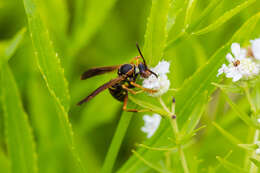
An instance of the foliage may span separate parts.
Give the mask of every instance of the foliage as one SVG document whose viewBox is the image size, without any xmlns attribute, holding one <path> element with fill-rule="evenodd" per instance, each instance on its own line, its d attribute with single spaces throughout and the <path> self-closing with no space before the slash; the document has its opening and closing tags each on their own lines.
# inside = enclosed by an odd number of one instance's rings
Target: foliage
<svg viewBox="0 0 260 173">
<path fill-rule="evenodd" d="M 105 172 L 192 172 L 256 172 L 260 164 L 260 158 L 254 152 L 258 139 L 256 135 L 260 126 L 257 121 L 259 114 L 260 87 L 259 80 L 254 81 L 254 88 L 247 84 L 242 88 L 232 85 L 230 81 L 216 76 L 219 68 L 223 64 L 233 42 L 237 42 L 246 47 L 251 39 L 260 38 L 260 2 L 256 0 L 225 1 L 221 0 L 177 0 L 123 1 L 109 0 L 105 1 L 95 0 L 44 0 L 0 0 L 0 138 L 0 170 L 4 172 Z M 150 113 L 131 113 L 122 111 L 122 103 L 112 98 L 107 90 L 101 93 L 88 103 L 81 106 L 76 106 L 77 102 L 99 86 L 117 76 L 114 72 L 81 81 L 80 76 L 86 69 L 96 66 L 106 66 L 126 63 L 139 54 L 134 45 L 138 42 L 149 67 L 153 67 L 161 60 L 166 60 L 171 62 L 169 77 L 171 84 L 171 89 L 159 99 L 150 98 L 146 93 L 129 96 L 128 108 L 149 109 Z M 143 124 L 142 115 L 156 112 L 162 116 L 160 127 L 152 137 L 147 139 L 140 129 Z M 172 101 L 173 97 L 176 101 L 176 108 Z M 176 119 L 171 119 L 172 114 L 176 115 Z"/>
</svg>

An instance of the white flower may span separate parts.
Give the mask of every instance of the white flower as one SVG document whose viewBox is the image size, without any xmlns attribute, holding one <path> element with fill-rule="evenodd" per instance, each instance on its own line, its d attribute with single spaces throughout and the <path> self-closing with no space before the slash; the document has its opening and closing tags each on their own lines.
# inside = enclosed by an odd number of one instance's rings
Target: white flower
<svg viewBox="0 0 260 173">
<path fill-rule="evenodd" d="M 169 73 L 169 71 L 170 63 L 164 60 L 163 60 L 159 62 L 156 67 L 152 68 L 152 71 L 156 72 L 158 75 L 163 75 Z"/>
<path fill-rule="evenodd" d="M 170 86 L 170 81 L 168 80 L 167 73 L 169 73 L 169 66 L 170 66 L 169 62 L 162 60 L 164 61 L 159 62 L 157 66 L 153 68 L 150 69 L 158 75 L 158 79 L 155 75 L 151 75 L 147 78 L 143 80 L 143 87 L 150 89 L 156 90 L 158 91 L 154 93 L 150 93 L 149 95 L 155 97 L 161 96 L 163 94 L 167 92 Z"/>
<path fill-rule="evenodd" d="M 255 150 L 256 154 L 258 154 L 259 156 L 260 152 L 260 148 L 258 148 Z"/>
<path fill-rule="evenodd" d="M 143 117 L 144 123 L 145 123 L 143 127 L 140 129 L 145 133 L 147 133 L 147 138 L 149 138 L 153 136 L 153 135 L 156 131 L 160 124 L 161 118 L 161 116 L 157 114 L 153 114 L 153 116 L 145 115 Z"/>
<path fill-rule="evenodd" d="M 246 51 L 245 49 L 239 47 L 241 46 L 237 43 L 233 43 L 231 46 L 232 55 L 231 53 L 229 53 L 225 56 L 229 63 L 229 65 L 223 64 L 221 68 L 218 71 L 217 77 L 218 76 L 224 73 L 225 74 L 227 78 L 232 78 L 233 80 L 233 82 L 235 82 L 243 78 L 244 79 L 249 79 L 257 75 L 258 75 L 260 67 L 259 66 L 259 65 L 252 61 L 254 60 L 251 59 L 246 57 L 247 52 Z"/>
<path fill-rule="evenodd" d="M 257 39 L 249 41 L 251 42 L 251 46 L 253 55 L 256 59 L 260 60 L 260 38 Z"/>
</svg>

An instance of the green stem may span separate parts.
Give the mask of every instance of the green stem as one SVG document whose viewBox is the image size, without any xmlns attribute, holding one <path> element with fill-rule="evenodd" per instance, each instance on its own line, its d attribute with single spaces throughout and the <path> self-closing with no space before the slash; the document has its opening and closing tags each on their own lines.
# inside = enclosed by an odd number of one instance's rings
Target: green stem
<svg viewBox="0 0 260 173">
<path fill-rule="evenodd" d="M 246 86 L 245 88 L 244 86 L 244 90 L 248 101 L 250 105 L 250 107 L 253 113 L 256 114 L 257 110 L 256 112 L 256 108 L 253 102 L 253 98 L 252 100 L 248 86 Z"/>
<path fill-rule="evenodd" d="M 181 145 L 177 143 L 178 147 L 178 149 L 181 161 L 184 171 L 184 173 L 189 173 L 189 171 L 186 159 L 185 154 Z M 171 124 L 173 131 L 173 132 L 175 136 L 177 141 L 178 141 L 178 137 L 179 131 L 177 122 L 176 118 L 168 117 L 170 118 L 168 118 Z M 159 101 L 162 106 L 167 112 L 172 113 L 169 115 L 175 115 L 175 103 L 173 103 L 171 112 L 165 104 L 161 97 L 158 97 Z"/>
<path fill-rule="evenodd" d="M 122 114 L 118 125 L 114 136 L 112 140 L 112 142 L 110 146 L 107 154 L 102 168 L 101 173 L 111 173 L 118 153 L 122 142 L 128 127 L 132 118 L 132 113 L 128 112 L 123 112 Z"/>
<path fill-rule="evenodd" d="M 250 167 L 250 173 L 257 173 L 258 169 L 254 164 L 254 163 L 251 162 Z M 257 143 L 259 136 L 259 130 L 256 129 L 255 131 L 253 143 L 255 143 L 253 144 Z M 255 151 L 253 151 L 251 156 L 252 158 L 256 158 L 256 154 Z"/>
<path fill-rule="evenodd" d="M 256 112 L 257 112 L 255 105 L 252 98 L 251 97 L 250 91 L 248 85 L 244 86 L 246 87 L 243 87 L 244 90 L 248 101 L 250 105 L 250 109 L 252 110 L 253 114 L 253 116 L 256 116 Z M 257 129 L 255 129 L 254 135 L 253 144 L 257 143 L 257 142 L 259 138 L 259 130 Z M 250 173 L 257 173 L 258 169 L 252 162 L 250 165 Z M 250 154 L 252 158 L 256 158 L 256 154 L 254 150 L 253 152 L 250 153 L 252 154 Z"/>
</svg>

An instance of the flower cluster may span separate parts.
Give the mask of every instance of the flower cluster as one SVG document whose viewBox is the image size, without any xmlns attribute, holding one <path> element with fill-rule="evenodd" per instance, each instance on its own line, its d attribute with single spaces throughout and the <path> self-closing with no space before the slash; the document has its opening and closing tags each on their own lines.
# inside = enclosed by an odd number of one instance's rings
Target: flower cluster
<svg viewBox="0 0 260 173">
<path fill-rule="evenodd" d="M 231 46 L 231 53 L 226 54 L 226 59 L 227 59 L 229 63 L 228 65 L 224 64 L 222 66 L 218 71 L 217 77 L 218 76 L 224 73 L 227 78 L 232 78 L 233 82 L 239 81 L 241 79 L 247 80 L 252 78 L 258 75 L 260 71 L 260 65 L 258 61 L 260 60 L 260 39 L 255 39 L 257 40 L 251 40 L 251 46 L 248 50 L 240 47 L 241 46 L 237 43 L 233 43 Z"/>
<path fill-rule="evenodd" d="M 153 116 L 145 115 L 143 117 L 144 123 L 145 123 L 143 127 L 140 129 L 144 132 L 147 133 L 147 138 L 149 138 L 153 136 L 153 135 L 156 131 L 160 124 L 161 118 L 161 116 L 157 114 L 153 114 Z"/>
<path fill-rule="evenodd" d="M 168 80 L 167 73 L 169 73 L 169 66 L 170 66 L 169 62 L 163 60 L 161 61 L 160 61 L 156 67 L 150 69 L 158 75 L 158 79 L 156 76 L 152 75 L 151 75 L 147 78 L 143 80 L 143 87 L 150 89 L 158 90 L 157 91 L 157 92 L 149 94 L 151 96 L 156 97 L 160 96 L 168 91 L 168 90 L 170 86 L 170 81 Z"/>
</svg>

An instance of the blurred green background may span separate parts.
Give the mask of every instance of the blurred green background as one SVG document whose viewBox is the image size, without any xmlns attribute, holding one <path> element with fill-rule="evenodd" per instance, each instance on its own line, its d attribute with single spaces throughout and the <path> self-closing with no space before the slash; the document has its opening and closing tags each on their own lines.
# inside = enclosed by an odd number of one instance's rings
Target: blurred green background
<svg viewBox="0 0 260 173">
<path fill-rule="evenodd" d="M 144 42 L 144 35 L 151 5 L 151 0 L 117 0 L 112 1 L 92 0 L 39 0 L 38 3 L 42 19 L 49 29 L 49 33 L 54 46 L 60 57 L 61 63 L 65 70 L 65 75 L 68 81 L 71 98 L 71 107 L 69 113 L 69 117 L 74 133 L 76 146 L 80 152 L 83 163 L 89 172 L 99 172 L 120 117 L 122 104 L 111 97 L 108 91 L 103 92 L 90 102 L 80 107 L 76 106 L 77 102 L 99 86 L 114 77 L 117 74 L 107 74 L 80 82 L 80 76 L 82 72 L 91 67 L 113 65 L 125 63 L 138 54 L 135 45 L 136 41 L 142 46 Z M 71 161 L 72 157 L 65 144 L 60 125 L 53 101 L 38 70 L 27 26 L 27 20 L 22 0 L 0 0 L 0 40 L 3 44 L 10 39 L 22 28 L 27 27 L 26 36 L 14 56 L 10 59 L 9 64 L 14 75 L 21 95 L 24 108 L 28 115 L 36 143 L 36 148 L 38 155 L 39 172 L 45 173 L 50 172 L 76 172 L 76 165 Z M 177 88 L 201 66 L 208 60 L 213 53 L 229 40 L 234 33 L 248 18 L 260 10 L 260 0 L 253 4 L 232 18 L 219 28 L 202 36 L 193 37 L 179 43 L 165 52 L 164 59 L 171 61 L 171 73 L 169 77 L 172 82 L 170 87 Z M 209 166 L 214 166 L 218 163 L 215 156 L 219 155 L 224 156 L 230 149 L 235 150 L 230 160 L 234 163 L 239 164 L 243 163 L 242 151 L 234 147 L 211 126 L 211 121 L 216 120 L 227 130 L 242 140 L 246 137 L 247 131 L 245 127 L 223 103 L 219 102 L 221 95 L 216 91 L 200 123 L 208 125 L 196 138 L 196 142 L 188 154 L 188 160 L 192 160 L 195 156 L 202 161 L 199 170 L 207 172 Z M 135 143 L 142 143 L 147 137 L 140 129 L 143 124 L 142 116 L 138 114 L 134 116 L 120 150 L 115 167 L 115 170 L 122 166 L 131 155 L 131 149 L 136 148 Z M 243 2 L 243 0 L 224 0 L 200 25 L 200 29 L 214 21 L 225 12 Z M 8 171 L 8 160 L 3 119 L 3 111 L 1 107 L 0 112 L 0 170 Z M 191 19 L 195 21 L 211 0 L 198 0 L 197 4 Z M 169 33 L 169 40 L 179 33 L 180 29 L 176 28 Z M 243 99 L 238 99 L 240 107 L 247 111 L 248 107 Z M 182 25 L 181 16 L 179 22 L 176 18 L 176 25 Z M 219 172 L 226 171 L 221 167 Z M 256 28 L 260 29 L 259 23 Z"/>
</svg>

